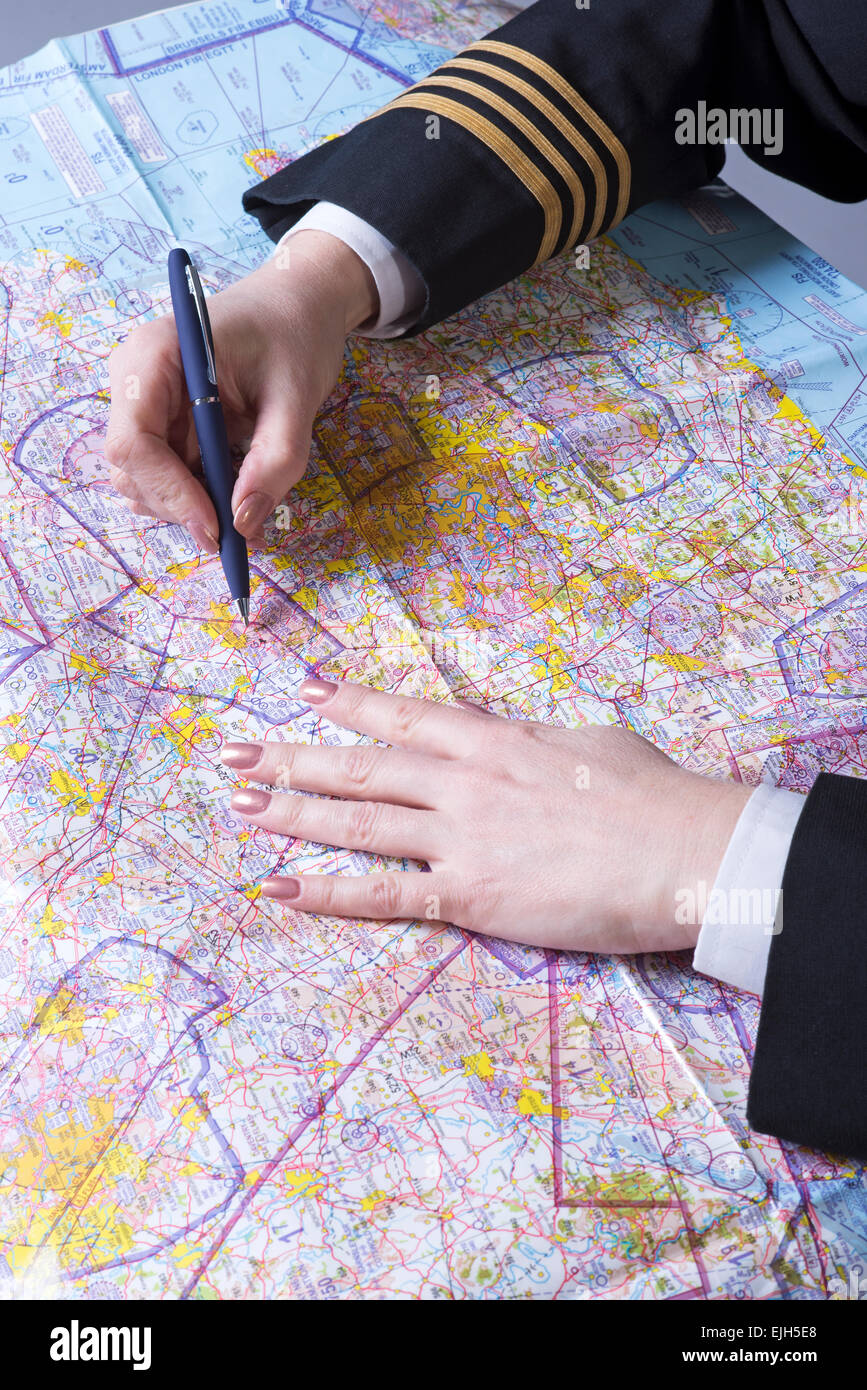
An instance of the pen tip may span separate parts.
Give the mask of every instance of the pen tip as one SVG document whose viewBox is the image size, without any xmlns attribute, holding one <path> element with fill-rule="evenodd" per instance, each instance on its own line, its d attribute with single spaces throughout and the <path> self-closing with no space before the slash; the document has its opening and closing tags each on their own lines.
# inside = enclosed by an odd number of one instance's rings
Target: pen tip
<svg viewBox="0 0 867 1390">
<path fill-rule="evenodd" d="M 249 626 L 249 598 L 240 598 L 236 600 L 236 605 L 241 616 L 244 622 L 245 628 Z"/>
</svg>

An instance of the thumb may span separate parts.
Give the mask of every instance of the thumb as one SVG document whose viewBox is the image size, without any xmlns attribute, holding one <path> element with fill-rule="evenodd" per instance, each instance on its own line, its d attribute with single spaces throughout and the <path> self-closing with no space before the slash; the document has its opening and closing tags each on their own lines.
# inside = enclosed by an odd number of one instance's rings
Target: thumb
<svg viewBox="0 0 867 1390">
<path fill-rule="evenodd" d="M 248 539 L 256 539 L 278 503 L 303 474 L 308 460 L 313 421 L 281 392 L 280 398 L 267 400 L 261 409 L 249 450 L 241 468 L 233 492 L 232 503 L 234 524 L 237 530 Z"/>
</svg>

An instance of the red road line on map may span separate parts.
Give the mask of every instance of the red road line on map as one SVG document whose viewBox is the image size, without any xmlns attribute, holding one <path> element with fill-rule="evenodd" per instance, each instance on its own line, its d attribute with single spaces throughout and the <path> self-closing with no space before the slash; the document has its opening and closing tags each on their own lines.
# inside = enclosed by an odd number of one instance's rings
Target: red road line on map
<svg viewBox="0 0 867 1390">
<path fill-rule="evenodd" d="M 238 1206 L 237 1210 L 225 1226 L 211 1249 L 201 1262 L 180 1295 L 182 1299 L 188 1298 L 211 1262 L 252 1200 L 308 1127 L 319 1117 L 328 1101 L 334 1098 L 344 1083 L 416 1000 L 433 982 L 438 976 L 467 946 L 468 939 L 465 934 L 460 944 L 442 960 L 430 974 L 408 994 L 352 1061 L 343 1069 L 327 1092 L 322 1094 L 322 1103 L 317 1114 L 307 1117 L 291 1132 L 286 1141 L 262 1172 Z"/>
</svg>

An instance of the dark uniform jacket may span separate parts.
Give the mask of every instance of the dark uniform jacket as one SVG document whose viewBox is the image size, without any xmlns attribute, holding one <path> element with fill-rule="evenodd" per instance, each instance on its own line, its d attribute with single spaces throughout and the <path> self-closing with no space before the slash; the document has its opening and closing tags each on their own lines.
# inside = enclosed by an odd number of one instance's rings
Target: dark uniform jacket
<svg viewBox="0 0 867 1390">
<path fill-rule="evenodd" d="M 243 204 L 275 242 L 317 200 L 327 200 L 347 208 L 379 230 L 414 263 L 428 291 L 421 316 L 405 336 L 413 336 L 550 256 L 594 238 L 650 199 L 679 195 L 717 176 L 726 147 L 710 143 L 678 143 L 678 111 L 782 110 L 782 148 L 771 154 L 764 140 L 742 146 L 751 159 L 836 201 L 867 198 L 867 0 L 591 0 L 584 10 L 572 0 L 542 0 L 454 58 L 352 130 L 305 155 L 245 193 Z M 867 1160 L 867 780 L 820 774 L 797 824 L 784 875 L 785 929 L 772 939 L 747 1111 L 752 1128 L 798 1143 Z"/>
</svg>

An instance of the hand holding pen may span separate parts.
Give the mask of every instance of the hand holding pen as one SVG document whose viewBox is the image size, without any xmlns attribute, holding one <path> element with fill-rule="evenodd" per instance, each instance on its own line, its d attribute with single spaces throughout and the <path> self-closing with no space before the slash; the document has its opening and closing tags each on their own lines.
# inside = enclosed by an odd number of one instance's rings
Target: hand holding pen
<svg viewBox="0 0 867 1390">
<path fill-rule="evenodd" d="M 232 523 L 251 548 L 264 546 L 264 523 L 305 472 L 315 412 L 330 393 L 341 369 L 347 333 L 377 310 L 376 292 L 368 268 L 342 243 L 326 233 L 302 232 L 290 240 L 291 256 L 268 257 L 259 268 L 206 299 L 216 351 L 216 370 L 229 445 L 248 447 L 231 498 Z M 220 525 L 208 488 L 197 474 L 200 452 L 173 313 L 137 326 L 113 351 L 110 358 L 111 408 L 104 447 L 112 483 L 133 513 L 183 525 L 201 549 L 216 555 Z"/>
</svg>

